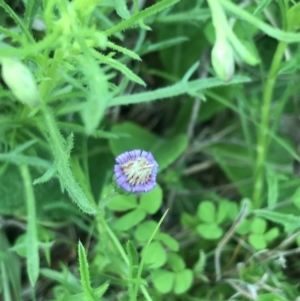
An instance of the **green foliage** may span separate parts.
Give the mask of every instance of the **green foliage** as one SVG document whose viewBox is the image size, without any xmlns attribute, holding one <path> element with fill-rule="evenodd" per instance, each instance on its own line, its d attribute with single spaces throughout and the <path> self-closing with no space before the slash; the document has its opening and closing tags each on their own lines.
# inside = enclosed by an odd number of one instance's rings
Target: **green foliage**
<svg viewBox="0 0 300 301">
<path fill-rule="evenodd" d="M 147 214 L 153 214 L 157 212 L 161 205 L 162 201 L 162 189 L 158 186 L 153 190 L 146 194 L 142 194 L 139 203 L 137 201 L 137 197 L 134 195 L 125 196 L 127 195 L 119 195 L 111 200 L 111 202 L 107 205 L 111 210 L 120 211 L 126 211 L 132 209 L 131 211 L 127 212 L 115 222 L 115 229 L 125 231 L 130 229 L 141 222 L 145 218 Z"/>
<path fill-rule="evenodd" d="M 169 140 L 162 139 L 151 133 L 141 128 L 136 125 L 129 123 L 124 123 L 115 126 L 112 128 L 112 132 L 120 137 L 119 139 L 110 140 L 110 144 L 112 151 L 114 155 L 118 155 L 129 149 L 143 149 L 151 151 L 155 157 L 159 165 L 159 170 L 161 171 L 167 167 L 177 159 L 182 153 L 185 149 L 188 143 L 186 135 L 179 135 Z"/>
<path fill-rule="evenodd" d="M 170 293 L 168 292 L 174 291 L 175 294 L 181 294 L 188 290 L 192 284 L 193 278 L 193 272 L 189 269 L 185 269 L 185 264 L 181 257 L 175 253 L 170 253 L 168 256 L 168 265 L 172 271 L 161 269 L 156 270 L 152 275 L 153 283 L 156 289 L 163 294 Z"/>
<path fill-rule="evenodd" d="M 284 0 L 249 2 L 222 0 L 142 0 L 6 1 L 0 0 L 0 295 L 4 301 L 45 300 L 57 301 L 70 300 L 188 301 L 201 300 L 296 300 L 300 295 L 296 274 L 300 240 L 299 117 L 299 100 L 300 40 L 299 3 Z M 156 188 L 146 193 L 132 193 L 121 190 L 117 185 L 114 173 L 114 157 L 134 149 L 150 151 L 159 165 Z M 246 198 L 248 206 L 239 203 Z"/>
</svg>

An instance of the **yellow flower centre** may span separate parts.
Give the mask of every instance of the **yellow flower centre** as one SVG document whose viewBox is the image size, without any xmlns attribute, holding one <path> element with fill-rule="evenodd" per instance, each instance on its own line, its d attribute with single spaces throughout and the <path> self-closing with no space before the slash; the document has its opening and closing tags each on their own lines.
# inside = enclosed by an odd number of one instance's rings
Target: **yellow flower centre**
<svg viewBox="0 0 300 301">
<path fill-rule="evenodd" d="M 121 165 L 121 167 L 124 173 L 127 178 L 128 183 L 131 185 L 137 185 L 144 184 L 148 182 L 152 172 L 153 164 L 149 164 L 148 160 L 142 157 L 141 157 L 134 160 L 131 160 Z"/>
</svg>

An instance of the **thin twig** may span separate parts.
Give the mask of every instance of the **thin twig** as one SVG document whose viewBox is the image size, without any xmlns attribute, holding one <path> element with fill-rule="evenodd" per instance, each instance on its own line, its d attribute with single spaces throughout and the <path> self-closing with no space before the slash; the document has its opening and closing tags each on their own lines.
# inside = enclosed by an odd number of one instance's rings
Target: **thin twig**
<svg viewBox="0 0 300 301">
<path fill-rule="evenodd" d="M 234 233 L 239 224 L 243 221 L 246 216 L 248 212 L 249 204 L 250 201 L 247 199 L 245 199 L 241 210 L 237 218 L 231 227 L 220 242 L 219 242 L 215 252 L 215 263 L 216 277 L 216 281 L 219 281 L 221 278 L 221 268 L 220 261 L 221 253 L 223 248 L 232 236 Z"/>
<path fill-rule="evenodd" d="M 190 119 L 187 130 L 187 135 L 190 141 L 193 139 L 194 135 L 194 129 L 197 122 L 197 120 L 201 106 L 201 99 L 197 97 L 196 97 L 194 101 L 193 108 L 192 110 Z"/>
</svg>

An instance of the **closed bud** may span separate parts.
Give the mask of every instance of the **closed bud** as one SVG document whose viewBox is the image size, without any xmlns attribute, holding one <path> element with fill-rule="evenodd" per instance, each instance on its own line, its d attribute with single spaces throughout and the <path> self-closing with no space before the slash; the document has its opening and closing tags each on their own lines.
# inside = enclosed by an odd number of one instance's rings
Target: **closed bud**
<svg viewBox="0 0 300 301">
<path fill-rule="evenodd" d="M 22 103 L 32 107 L 37 107 L 40 103 L 40 96 L 38 88 L 33 75 L 29 69 L 23 63 L 18 60 L 10 58 L 1 58 L 0 60 L 2 67 L 2 77 L 4 81 L 10 89 L 15 97 Z"/>
<path fill-rule="evenodd" d="M 218 37 L 217 38 L 215 44 L 212 50 L 211 57 L 213 67 L 218 77 L 222 80 L 226 82 L 230 81 L 234 73 L 234 55 L 231 46 L 226 39 L 227 38 L 222 36 Z"/>
</svg>

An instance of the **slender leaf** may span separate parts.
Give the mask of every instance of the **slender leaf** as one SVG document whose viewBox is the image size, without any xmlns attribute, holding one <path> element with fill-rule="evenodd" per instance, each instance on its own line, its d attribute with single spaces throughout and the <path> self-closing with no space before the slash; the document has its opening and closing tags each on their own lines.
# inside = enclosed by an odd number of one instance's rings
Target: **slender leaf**
<svg viewBox="0 0 300 301">
<path fill-rule="evenodd" d="M 87 301 L 96 301 L 97 299 L 91 286 L 90 280 L 89 267 L 85 250 L 81 242 L 79 240 L 78 245 L 79 267 L 80 271 L 80 277 L 83 290 L 85 299 Z"/>
<path fill-rule="evenodd" d="M 21 165 L 20 168 L 25 190 L 25 194 L 27 206 L 27 231 L 26 235 L 27 245 L 26 243 L 27 250 L 26 254 L 27 262 L 27 271 L 31 285 L 34 286 L 38 278 L 39 272 L 39 256 L 38 243 L 37 230 L 36 209 L 35 198 L 33 189 L 32 182 L 28 166 L 24 165 Z"/>
</svg>

